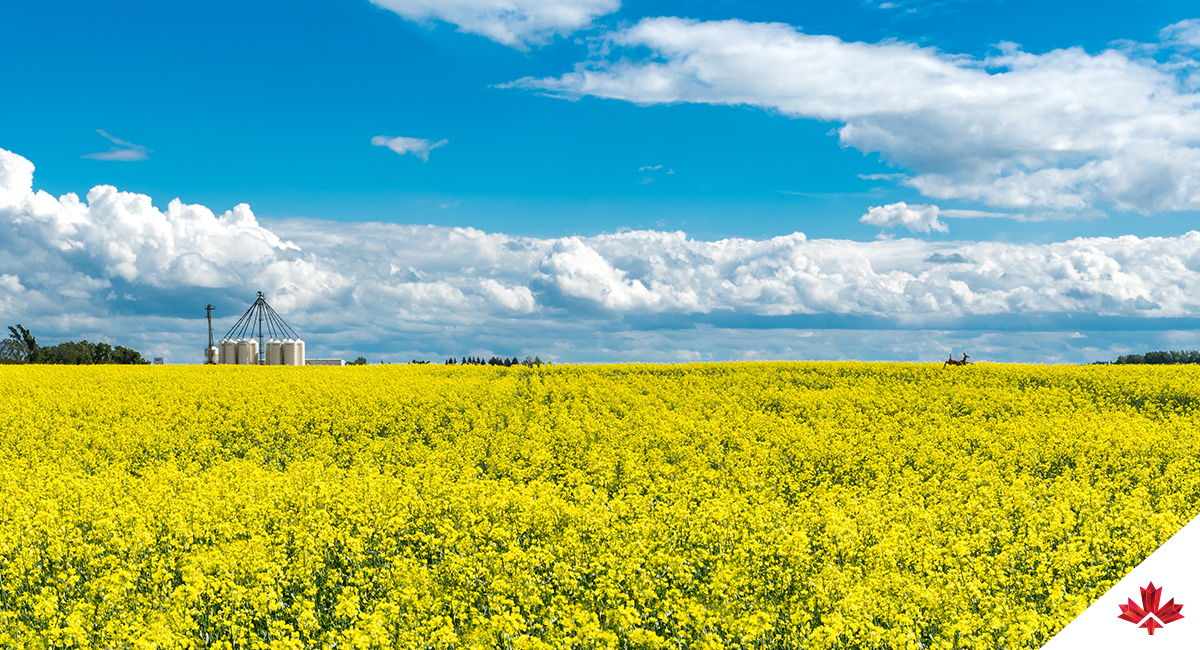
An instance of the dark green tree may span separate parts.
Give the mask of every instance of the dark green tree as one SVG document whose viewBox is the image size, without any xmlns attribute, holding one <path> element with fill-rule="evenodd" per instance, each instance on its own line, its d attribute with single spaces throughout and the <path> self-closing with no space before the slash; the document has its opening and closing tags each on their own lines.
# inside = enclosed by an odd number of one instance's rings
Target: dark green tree
<svg viewBox="0 0 1200 650">
<path fill-rule="evenodd" d="M 39 352 L 39 347 L 36 342 L 36 338 L 28 330 L 19 324 L 14 327 L 9 325 L 11 337 L 3 342 L 4 348 L 18 360 L 28 363 L 35 362 Z"/>
<path fill-rule="evenodd" d="M 113 348 L 108 343 L 100 342 L 95 345 L 94 358 L 94 363 L 99 364 L 103 364 L 112 363 Z"/>
<path fill-rule="evenodd" d="M 138 351 L 121 346 L 116 346 L 112 352 L 112 359 L 111 363 L 120 364 L 149 364 L 149 361 L 144 359 Z"/>
<path fill-rule="evenodd" d="M 39 351 L 38 362 L 68 365 L 90 365 L 95 363 L 95 352 L 96 346 L 85 340 L 80 342 L 68 341 Z"/>
<path fill-rule="evenodd" d="M 0 363 L 26 363 L 28 358 L 28 352 L 23 342 L 19 340 L 9 337 L 0 342 Z"/>
</svg>

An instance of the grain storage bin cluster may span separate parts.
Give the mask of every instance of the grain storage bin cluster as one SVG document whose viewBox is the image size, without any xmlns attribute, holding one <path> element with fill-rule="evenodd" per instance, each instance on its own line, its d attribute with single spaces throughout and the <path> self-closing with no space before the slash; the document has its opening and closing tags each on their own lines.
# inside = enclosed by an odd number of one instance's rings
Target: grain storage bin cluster
<svg viewBox="0 0 1200 650">
<path fill-rule="evenodd" d="M 217 363 L 237 365 L 282 365 L 305 366 L 304 342 L 296 333 L 265 301 L 262 292 L 258 292 L 257 299 L 229 331 L 216 347 Z"/>
</svg>

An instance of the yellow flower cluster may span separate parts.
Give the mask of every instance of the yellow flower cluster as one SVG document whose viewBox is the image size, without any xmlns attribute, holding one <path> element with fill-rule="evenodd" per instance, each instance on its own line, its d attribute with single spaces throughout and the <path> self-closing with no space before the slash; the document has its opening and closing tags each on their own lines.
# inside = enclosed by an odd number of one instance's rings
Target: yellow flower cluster
<svg viewBox="0 0 1200 650">
<path fill-rule="evenodd" d="M 0 648 L 1037 648 L 1200 510 L 1200 368 L 1151 366 L 1066 367 L 835 363 L 743 363 L 580 367 L 390 366 L 333 368 L 0 366 Z"/>
</svg>

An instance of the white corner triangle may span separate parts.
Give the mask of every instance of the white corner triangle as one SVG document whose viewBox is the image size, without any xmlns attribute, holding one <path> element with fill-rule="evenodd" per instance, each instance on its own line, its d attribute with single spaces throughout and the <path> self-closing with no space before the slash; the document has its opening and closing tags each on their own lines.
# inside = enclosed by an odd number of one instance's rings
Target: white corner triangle
<svg viewBox="0 0 1200 650">
<path fill-rule="evenodd" d="M 1166 650 L 1200 650 L 1200 520 L 1198 516 L 1163 544 L 1043 646 L 1043 650 L 1138 650 L 1143 649 Z M 1160 606 L 1173 599 L 1184 608 L 1179 612 L 1185 617 L 1158 628 L 1152 636 L 1137 624 L 1120 619 L 1121 607 L 1131 600 L 1141 606 L 1140 589 L 1151 583 L 1162 590 Z"/>
</svg>

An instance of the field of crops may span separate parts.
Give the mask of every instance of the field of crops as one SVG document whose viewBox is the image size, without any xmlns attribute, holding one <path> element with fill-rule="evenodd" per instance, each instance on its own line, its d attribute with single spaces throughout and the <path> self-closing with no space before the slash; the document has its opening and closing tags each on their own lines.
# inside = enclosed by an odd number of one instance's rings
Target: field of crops
<svg viewBox="0 0 1200 650">
<path fill-rule="evenodd" d="M 0 647 L 46 648 L 1036 648 L 1200 510 L 1200 367 L 1070 367 L 833 363 L 758 363 L 532 368 L 389 366 L 330 368 L 0 366 Z"/>
</svg>

